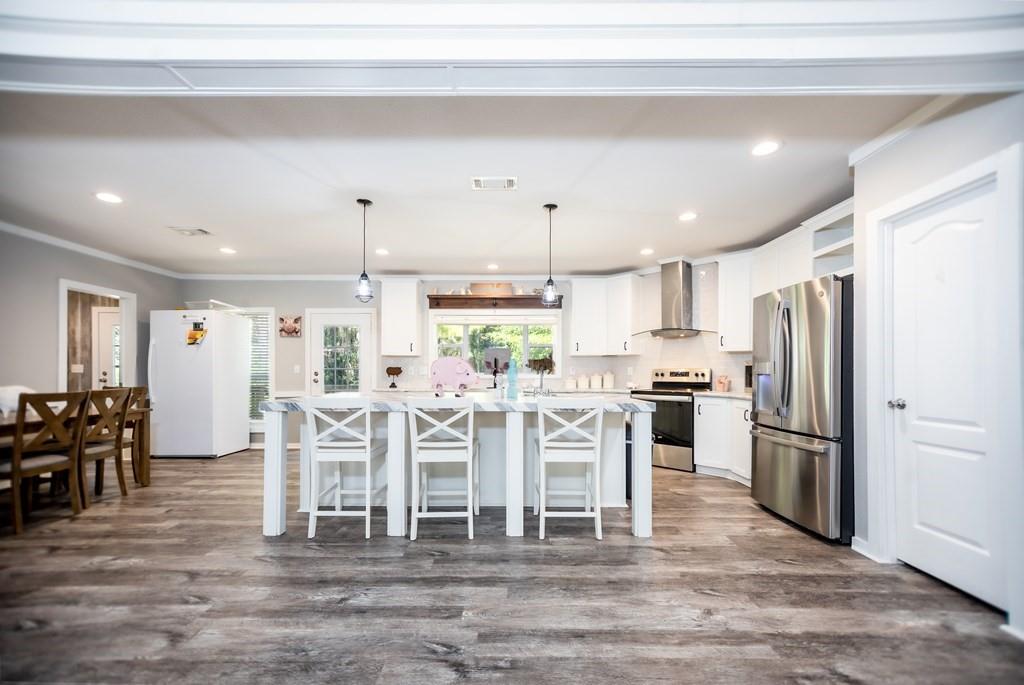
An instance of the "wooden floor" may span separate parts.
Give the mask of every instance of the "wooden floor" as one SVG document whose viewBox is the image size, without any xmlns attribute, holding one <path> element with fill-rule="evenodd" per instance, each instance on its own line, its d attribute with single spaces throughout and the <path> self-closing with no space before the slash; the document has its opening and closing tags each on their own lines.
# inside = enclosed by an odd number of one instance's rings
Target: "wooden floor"
<svg viewBox="0 0 1024 685">
<path fill-rule="evenodd" d="M 1024 683 L 1024 645 L 999 630 L 1001 614 L 907 567 L 877 565 L 847 549 L 813 539 L 757 508 L 741 485 L 715 478 L 655 469 L 655 538 L 632 539 L 626 511 L 606 511 L 603 542 L 594 541 L 588 521 L 551 521 L 546 541 L 536 540 L 536 518 L 527 515 L 527 538 L 504 538 L 502 510 L 483 510 L 474 541 L 466 541 L 464 521 L 425 521 L 417 542 L 386 537 L 383 508 L 373 522 L 374 539 L 363 540 L 361 519 L 323 520 L 316 541 L 306 540 L 304 516 L 291 514 L 287 535 L 269 539 L 261 536 L 261 454 L 243 453 L 216 461 L 164 460 L 153 463 L 153 486 L 120 498 L 113 487 L 88 511 L 72 521 L 64 509 L 46 505 L 35 513 L 22 537 L 0 530 L 0 681 L 122 683 L 444 683 L 456 681 L 550 683 Z"/>
</svg>

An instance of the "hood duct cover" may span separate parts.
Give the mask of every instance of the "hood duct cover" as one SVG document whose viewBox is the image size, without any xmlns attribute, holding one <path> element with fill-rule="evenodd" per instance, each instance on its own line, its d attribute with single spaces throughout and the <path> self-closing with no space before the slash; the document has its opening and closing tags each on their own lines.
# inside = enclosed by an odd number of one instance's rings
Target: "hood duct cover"
<svg viewBox="0 0 1024 685">
<path fill-rule="evenodd" d="M 699 282 L 695 283 L 692 264 L 684 261 L 677 261 L 663 264 L 661 268 L 661 327 L 650 331 L 653 336 L 668 338 L 678 338 L 695 336 L 704 330 L 708 330 L 707 324 L 714 323 L 702 320 L 702 313 L 712 305 L 717 306 L 717 302 L 704 301 L 713 293 L 717 294 L 717 267 L 713 271 L 713 278 L 708 278 L 712 270 L 707 266 L 702 266 Z"/>
</svg>

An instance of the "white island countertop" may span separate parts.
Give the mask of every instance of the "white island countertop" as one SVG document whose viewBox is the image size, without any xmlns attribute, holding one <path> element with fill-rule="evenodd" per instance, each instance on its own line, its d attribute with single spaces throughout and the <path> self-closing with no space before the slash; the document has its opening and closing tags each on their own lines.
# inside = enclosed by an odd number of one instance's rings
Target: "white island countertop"
<svg viewBox="0 0 1024 685">
<path fill-rule="evenodd" d="M 489 392 L 477 390 L 466 393 L 475 400 L 475 410 L 482 414 L 477 427 L 481 456 L 481 506 L 501 506 L 505 508 L 506 536 L 522 536 L 527 492 L 533 497 L 532 476 L 538 405 L 537 397 L 521 395 L 516 401 L 500 399 Z M 601 491 L 603 507 L 629 506 L 632 535 L 644 538 L 652 536 L 652 416 L 655 410 L 654 403 L 619 394 L 592 391 L 557 393 L 553 396 L 575 399 L 599 397 L 608 416 L 603 426 Z M 386 416 L 386 426 L 380 425 L 387 447 L 386 462 L 382 479 L 386 481 L 387 535 L 401 536 L 406 534 L 409 501 L 407 489 L 409 466 L 407 449 L 408 409 L 406 402 L 411 399 L 433 397 L 431 390 L 416 392 L 390 390 L 364 393 L 334 393 L 330 397 L 362 397 L 372 401 L 371 411 Z M 287 415 L 303 411 L 306 396 L 275 398 L 261 403 L 265 426 L 263 535 L 280 535 L 286 532 L 288 477 Z M 632 501 L 627 505 L 625 495 L 625 424 L 632 422 Z M 304 437 L 300 454 L 300 509 L 309 497 L 306 470 L 312 467 L 307 442 Z M 581 486 L 558 488 L 581 492 Z M 564 475 L 569 480 L 577 475 Z"/>
<path fill-rule="evenodd" d="M 383 412 L 401 412 L 407 409 L 404 403 L 406 399 L 434 397 L 431 391 L 401 391 L 391 390 L 366 393 L 333 393 L 329 397 L 363 397 L 373 400 L 372 411 Z M 520 395 L 516 401 L 494 398 L 488 393 L 472 391 L 466 394 L 475 400 L 475 410 L 483 412 L 537 412 L 537 397 Z M 618 413 L 654 413 L 655 407 L 653 403 L 616 394 L 606 395 L 599 392 L 586 393 L 580 392 L 555 393 L 554 397 L 564 396 L 579 399 L 590 397 L 600 397 L 605 400 L 605 412 Z M 263 401 L 260 405 L 260 410 L 264 412 L 303 412 L 301 397 Z"/>
</svg>

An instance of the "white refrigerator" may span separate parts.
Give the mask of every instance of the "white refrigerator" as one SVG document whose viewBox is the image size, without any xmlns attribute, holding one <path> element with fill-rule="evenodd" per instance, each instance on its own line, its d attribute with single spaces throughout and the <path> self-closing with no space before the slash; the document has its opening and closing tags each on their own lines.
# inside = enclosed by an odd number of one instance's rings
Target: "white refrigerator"
<svg viewBox="0 0 1024 685">
<path fill-rule="evenodd" d="M 151 311 L 148 357 L 148 382 L 152 412 L 151 454 L 155 457 L 219 457 L 249 448 L 249 393 L 250 321 L 245 317 L 225 311 L 205 310 Z"/>
</svg>

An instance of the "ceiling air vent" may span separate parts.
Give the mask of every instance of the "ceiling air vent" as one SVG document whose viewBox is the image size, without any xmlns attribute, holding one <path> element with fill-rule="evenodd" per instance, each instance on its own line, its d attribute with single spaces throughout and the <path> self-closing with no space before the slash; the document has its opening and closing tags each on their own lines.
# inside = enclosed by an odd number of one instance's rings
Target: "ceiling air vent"
<svg viewBox="0 0 1024 685">
<path fill-rule="evenodd" d="M 518 182 L 517 177 L 473 177 L 471 180 L 471 188 L 475 191 L 512 191 L 518 189 Z"/>
<path fill-rule="evenodd" d="M 212 235 L 211 232 L 201 228 L 185 227 L 169 226 L 168 228 L 182 236 L 187 237 L 199 237 Z"/>
</svg>

